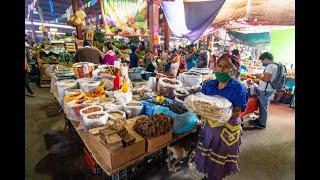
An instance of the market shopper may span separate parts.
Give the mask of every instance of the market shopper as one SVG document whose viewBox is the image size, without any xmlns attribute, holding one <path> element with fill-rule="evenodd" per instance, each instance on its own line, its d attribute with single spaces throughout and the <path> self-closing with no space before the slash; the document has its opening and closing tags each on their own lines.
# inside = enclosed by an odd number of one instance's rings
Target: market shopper
<svg viewBox="0 0 320 180">
<path fill-rule="evenodd" d="M 208 51 L 207 50 L 204 50 L 200 51 L 199 55 L 199 59 L 197 63 L 197 67 L 200 68 L 207 68 L 208 66 L 208 57 L 209 59 L 208 55 Z"/>
<path fill-rule="evenodd" d="M 278 70 L 278 65 L 274 63 L 273 56 L 270 52 L 266 52 L 262 54 L 261 54 L 259 58 L 262 62 L 264 67 L 265 67 L 263 75 L 259 79 L 259 84 L 258 88 L 255 89 L 260 104 L 259 109 L 259 118 L 255 120 L 250 120 L 249 123 L 251 124 L 255 126 L 253 127 L 260 129 L 264 129 L 266 128 L 266 124 L 268 117 L 269 104 L 273 96 L 276 91 L 277 90 L 273 88 L 271 84 L 276 78 Z"/>
<path fill-rule="evenodd" d="M 233 106 L 233 113 L 230 120 L 222 125 L 210 120 L 207 120 L 201 117 L 202 127 L 198 144 L 196 151 L 195 159 L 196 169 L 200 172 L 205 173 L 209 180 L 220 180 L 225 177 L 237 173 L 239 169 L 238 163 L 239 159 L 239 147 L 241 143 L 240 133 L 241 127 L 240 112 L 245 109 L 248 99 L 248 93 L 245 87 L 238 81 L 230 76 L 234 66 L 229 58 L 220 58 L 217 63 L 216 79 L 208 81 L 202 88 L 202 93 L 212 96 L 219 95 L 229 100 Z"/>
<path fill-rule="evenodd" d="M 26 95 L 34 97 L 35 95 L 29 86 L 28 81 L 28 73 L 30 72 L 30 68 L 29 68 L 26 56 L 25 57 L 25 89 L 26 87 L 28 94 Z"/>
<path fill-rule="evenodd" d="M 138 55 L 136 53 L 136 48 L 134 47 L 132 47 L 130 57 L 130 68 L 137 67 L 138 67 Z"/>
<path fill-rule="evenodd" d="M 172 58 L 170 62 L 171 63 L 170 68 L 170 74 L 175 78 L 177 76 L 180 64 L 181 58 L 181 57 L 177 50 L 174 50 L 173 53 Z"/>
<path fill-rule="evenodd" d="M 232 50 L 231 59 L 232 63 L 235 65 L 235 69 L 233 70 L 232 75 L 236 78 L 238 78 L 240 74 L 240 61 L 241 61 L 240 57 L 240 53 L 238 49 L 234 49 Z"/>
<path fill-rule="evenodd" d="M 196 67 L 197 61 L 198 58 L 197 53 L 194 49 L 194 47 L 190 47 L 188 55 L 186 55 L 187 70 L 189 70 L 194 67 Z"/>
<path fill-rule="evenodd" d="M 149 51 L 145 56 L 143 60 L 143 63 L 145 67 L 146 71 L 151 72 L 155 72 L 155 71 L 157 68 L 157 66 L 154 55 Z"/>
<path fill-rule="evenodd" d="M 102 63 L 102 58 L 98 50 L 94 49 L 89 41 L 85 40 L 84 43 L 84 47 L 80 49 L 77 50 L 75 54 L 75 61 L 78 62 L 91 62 L 95 64 L 99 64 Z"/>
<path fill-rule="evenodd" d="M 107 51 L 103 59 L 102 64 L 114 65 L 114 63 L 117 59 L 116 53 L 113 50 L 113 48 L 111 44 L 109 43 L 107 46 Z"/>
</svg>

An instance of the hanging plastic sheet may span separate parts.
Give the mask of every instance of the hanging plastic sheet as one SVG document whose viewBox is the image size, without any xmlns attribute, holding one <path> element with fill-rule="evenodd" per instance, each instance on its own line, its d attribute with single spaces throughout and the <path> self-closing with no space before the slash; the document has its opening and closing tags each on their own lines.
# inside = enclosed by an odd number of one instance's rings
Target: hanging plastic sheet
<svg viewBox="0 0 320 180">
<path fill-rule="evenodd" d="M 182 37 L 186 38 L 192 42 L 196 41 L 205 31 L 208 27 L 213 21 L 219 12 L 221 8 L 225 2 L 225 0 L 206 1 L 192 2 L 183 2 L 182 0 L 171 2 L 173 1 L 162 1 L 161 5 L 171 31 L 175 36 Z"/>
<path fill-rule="evenodd" d="M 55 17 L 55 13 L 54 0 L 49 0 L 50 10 L 51 16 L 54 17 Z"/>
<path fill-rule="evenodd" d="M 247 45 L 251 47 L 257 47 L 263 45 L 269 45 L 271 42 L 271 33 L 269 32 L 251 33 L 244 33 L 233 31 L 228 31 L 228 34 L 232 41 L 240 43 Z"/>
</svg>

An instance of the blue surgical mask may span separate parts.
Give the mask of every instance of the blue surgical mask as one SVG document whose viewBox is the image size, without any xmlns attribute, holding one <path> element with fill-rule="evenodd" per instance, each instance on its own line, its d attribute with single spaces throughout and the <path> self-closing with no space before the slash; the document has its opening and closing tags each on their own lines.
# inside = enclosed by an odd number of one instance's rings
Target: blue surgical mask
<svg viewBox="0 0 320 180">
<path fill-rule="evenodd" d="M 263 65 L 265 68 L 268 64 L 269 63 L 263 63 Z"/>
</svg>

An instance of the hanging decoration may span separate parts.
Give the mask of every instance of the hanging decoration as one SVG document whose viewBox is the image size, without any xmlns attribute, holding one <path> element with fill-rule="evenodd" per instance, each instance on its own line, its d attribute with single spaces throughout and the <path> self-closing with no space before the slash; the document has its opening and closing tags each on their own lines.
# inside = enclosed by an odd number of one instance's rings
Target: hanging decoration
<svg viewBox="0 0 320 180">
<path fill-rule="evenodd" d="M 54 4 L 54 0 L 49 0 L 50 12 L 52 17 L 55 17 L 55 11 Z"/>
<path fill-rule="evenodd" d="M 119 1 L 115 0 L 101 0 L 102 18 L 104 22 L 105 27 L 105 31 L 107 34 L 118 35 L 124 35 L 128 36 L 137 35 L 139 36 L 143 35 L 147 35 L 147 31 L 148 27 L 147 22 L 147 1 L 143 0 L 123 0 Z"/>
<path fill-rule="evenodd" d="M 68 20 L 67 24 L 71 26 L 79 26 L 84 27 L 85 25 L 85 19 L 86 15 L 84 11 L 82 10 L 77 11 L 74 15 L 71 15 L 70 20 Z"/>
</svg>

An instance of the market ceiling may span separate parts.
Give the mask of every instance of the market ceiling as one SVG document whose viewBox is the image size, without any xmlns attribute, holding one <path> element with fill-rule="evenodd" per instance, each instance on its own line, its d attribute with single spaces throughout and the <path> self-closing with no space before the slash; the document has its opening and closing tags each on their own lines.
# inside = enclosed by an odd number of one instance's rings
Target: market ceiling
<svg viewBox="0 0 320 180">
<path fill-rule="evenodd" d="M 53 21 L 62 16 L 66 13 L 66 9 L 70 7 L 72 3 L 72 0 L 39 0 L 37 1 L 43 13 L 44 21 Z M 94 15 L 101 14 L 101 12 L 100 1 L 98 0 L 93 6 L 85 8 L 85 11 L 88 16 Z M 25 0 L 25 17 L 27 20 L 28 12 L 28 5 L 29 5 L 35 0 Z M 87 3 L 92 0 L 78 0 L 78 5 L 79 7 Z M 33 17 L 34 21 L 40 21 L 40 17 L 39 14 L 35 14 L 38 12 L 34 12 Z M 59 21 L 61 23 L 66 23 L 66 18 L 60 18 Z M 50 6 L 50 2 L 52 2 L 54 13 L 52 13 L 52 10 Z"/>
</svg>

